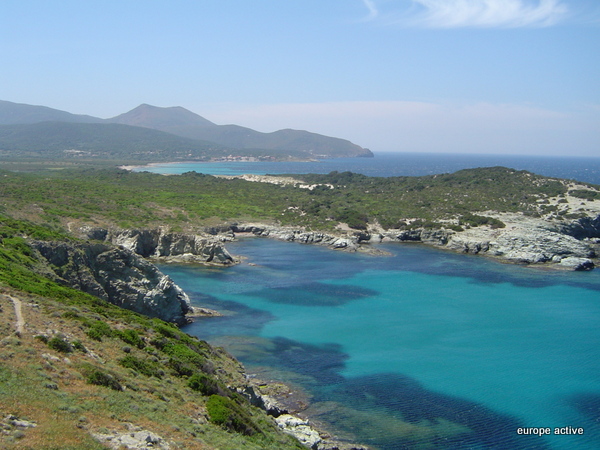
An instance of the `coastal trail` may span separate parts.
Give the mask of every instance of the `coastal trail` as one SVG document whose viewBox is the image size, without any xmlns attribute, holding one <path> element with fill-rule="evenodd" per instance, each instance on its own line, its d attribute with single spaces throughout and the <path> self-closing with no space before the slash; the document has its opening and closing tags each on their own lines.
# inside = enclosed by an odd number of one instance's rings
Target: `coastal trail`
<svg viewBox="0 0 600 450">
<path fill-rule="evenodd" d="M 16 329 L 16 334 L 20 337 L 23 335 L 25 322 L 23 318 L 22 311 L 22 305 L 21 301 L 17 298 L 7 295 L 3 295 L 8 298 L 12 301 L 14 306 L 16 321 L 15 325 Z"/>
</svg>

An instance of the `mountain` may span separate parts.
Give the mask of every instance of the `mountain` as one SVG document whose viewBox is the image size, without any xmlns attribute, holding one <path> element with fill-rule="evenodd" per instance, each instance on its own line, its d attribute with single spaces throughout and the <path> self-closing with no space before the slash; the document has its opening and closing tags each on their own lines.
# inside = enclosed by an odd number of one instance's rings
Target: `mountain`
<svg viewBox="0 0 600 450">
<path fill-rule="evenodd" d="M 215 142 L 225 146 L 243 149 L 250 149 L 273 150 L 283 152 L 301 152 L 313 157 L 351 157 L 362 156 L 369 157 L 373 156 L 371 152 L 347 140 L 322 135 L 305 131 L 288 129 L 267 133 L 258 132 L 252 129 L 236 125 L 218 125 L 192 112 L 180 107 L 162 108 L 144 104 L 128 112 L 107 121 L 111 122 L 156 129 L 189 138 Z"/>
<path fill-rule="evenodd" d="M 29 124 L 48 121 L 84 123 L 93 123 L 103 121 L 101 119 L 85 115 L 76 115 L 63 111 L 43 106 L 37 106 L 10 102 L 0 100 L 0 124 L 4 125 L 19 124 Z"/>
<path fill-rule="evenodd" d="M 264 133 L 236 125 L 218 125 L 182 107 L 159 107 L 143 104 L 128 112 L 109 119 L 74 114 L 42 106 L 37 106 L 0 101 L 0 156 L 43 156 L 54 157 L 82 155 L 121 159 L 150 161 L 210 159 L 226 156 L 249 156 L 274 159 L 294 159 L 373 156 L 370 151 L 348 141 L 305 131 L 287 129 L 269 133 Z"/>
<path fill-rule="evenodd" d="M 61 158 L 66 157 L 89 157 L 105 159 L 115 159 L 129 161 L 166 161 L 200 159 L 206 159 L 216 156 L 228 156 L 232 150 L 218 144 L 185 138 L 156 130 L 119 124 L 99 123 L 41 122 L 32 124 L 0 125 L 0 156 Z"/>
<path fill-rule="evenodd" d="M 217 126 L 216 124 L 182 107 L 168 107 L 162 108 L 146 104 L 143 104 L 128 112 L 107 120 L 107 122 L 157 129 L 171 133 L 176 134 L 178 129 L 190 127 L 198 127 Z"/>
</svg>

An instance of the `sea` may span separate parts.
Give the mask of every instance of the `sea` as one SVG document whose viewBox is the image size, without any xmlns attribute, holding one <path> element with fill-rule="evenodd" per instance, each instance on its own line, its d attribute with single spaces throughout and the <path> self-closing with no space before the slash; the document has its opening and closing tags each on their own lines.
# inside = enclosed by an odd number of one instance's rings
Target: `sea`
<svg viewBox="0 0 600 450">
<path fill-rule="evenodd" d="M 243 362 L 250 377 L 286 383 L 293 389 L 295 402 L 307 405 L 302 415 L 341 440 L 383 449 L 600 449 L 600 268 L 589 272 L 570 272 L 502 263 L 482 256 L 457 254 L 417 244 L 376 244 L 387 256 L 335 251 L 317 246 L 252 237 L 226 244 L 229 251 L 243 260 L 240 264 L 225 268 L 170 264 L 159 267 L 189 294 L 193 304 L 219 310 L 224 316 L 198 319 L 183 330 L 224 348 Z M 149 169 L 160 173 L 196 172 L 233 175 L 243 173 L 265 174 L 350 171 L 379 176 L 418 175 L 451 172 L 465 168 L 501 165 L 544 175 L 600 184 L 600 158 L 544 158 L 483 155 L 384 154 L 369 158 L 331 160 L 306 163 L 202 163 L 153 166 Z"/>
</svg>

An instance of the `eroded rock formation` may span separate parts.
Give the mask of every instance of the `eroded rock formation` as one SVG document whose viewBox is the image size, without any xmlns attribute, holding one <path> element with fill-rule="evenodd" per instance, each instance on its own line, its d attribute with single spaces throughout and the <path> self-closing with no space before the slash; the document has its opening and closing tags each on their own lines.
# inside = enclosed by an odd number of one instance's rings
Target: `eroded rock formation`
<svg viewBox="0 0 600 450">
<path fill-rule="evenodd" d="M 157 267 L 128 249 L 103 243 L 87 243 L 32 241 L 31 245 L 48 263 L 46 275 L 50 275 L 61 283 L 90 294 L 124 308 L 153 317 L 176 323 L 185 323 L 185 314 L 191 310 L 189 298 L 170 278 L 159 271 Z"/>
</svg>

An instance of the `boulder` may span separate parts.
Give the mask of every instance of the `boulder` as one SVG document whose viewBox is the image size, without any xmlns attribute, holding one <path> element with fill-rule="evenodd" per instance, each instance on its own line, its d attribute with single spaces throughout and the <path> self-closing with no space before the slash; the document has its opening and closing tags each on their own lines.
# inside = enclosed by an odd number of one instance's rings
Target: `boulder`
<svg viewBox="0 0 600 450">
<path fill-rule="evenodd" d="M 293 436 L 303 444 L 312 449 L 317 449 L 319 444 L 322 440 L 318 432 L 309 426 L 308 422 L 298 417 L 287 414 L 283 414 L 275 419 L 278 426 L 285 432 Z"/>
</svg>

